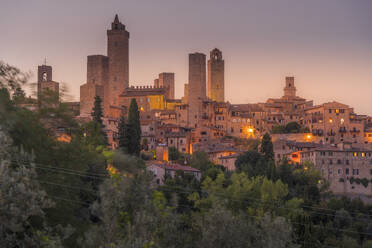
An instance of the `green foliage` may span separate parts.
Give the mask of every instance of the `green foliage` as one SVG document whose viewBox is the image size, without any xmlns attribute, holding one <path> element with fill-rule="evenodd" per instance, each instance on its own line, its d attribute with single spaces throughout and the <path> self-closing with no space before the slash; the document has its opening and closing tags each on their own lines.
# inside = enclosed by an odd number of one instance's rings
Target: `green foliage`
<svg viewBox="0 0 372 248">
<path fill-rule="evenodd" d="M 168 153 L 169 159 L 170 161 L 174 161 L 178 160 L 181 156 L 181 155 L 177 148 L 175 147 L 169 147 L 168 149 Z"/>
<path fill-rule="evenodd" d="M 129 151 L 129 153 L 134 155 L 139 156 L 141 148 L 141 142 L 140 144 L 141 138 L 141 137 L 140 116 L 137 103 L 134 97 L 131 101 L 129 109 L 128 118 L 128 125 L 130 128 L 129 132 L 130 134 L 130 141 L 131 145 Z"/>
<path fill-rule="evenodd" d="M 276 177 L 275 165 L 273 161 L 271 160 L 268 161 L 265 156 L 264 156 L 260 153 L 256 151 L 247 151 L 238 157 L 236 161 L 235 160 L 235 165 L 237 172 L 245 172 L 249 177 L 264 176 L 265 176 L 271 179 L 275 179 Z"/>
<path fill-rule="evenodd" d="M 141 134 L 140 119 L 137 102 L 132 98 L 129 110 L 128 118 L 128 122 L 126 122 L 125 117 L 121 117 L 119 124 L 118 130 L 119 136 L 119 147 L 122 151 L 131 155 L 139 156 L 141 149 Z"/>
<path fill-rule="evenodd" d="M 92 117 L 94 122 L 98 123 L 102 126 L 103 124 L 102 119 L 103 115 L 102 106 L 102 101 L 100 97 L 99 96 L 95 96 L 94 106 L 91 115 Z"/>
<path fill-rule="evenodd" d="M 214 166 L 212 162 L 210 160 L 209 162 L 208 154 L 204 152 L 198 151 L 193 153 L 191 158 L 190 160 L 190 164 L 192 167 L 197 169 L 201 171 L 203 176 L 203 173 L 213 166 Z"/>
<path fill-rule="evenodd" d="M 296 122 L 290 122 L 286 125 L 274 125 L 272 129 L 272 132 L 275 134 L 294 133 L 307 133 L 310 131 L 308 127 L 301 127 L 301 125 Z"/>
<path fill-rule="evenodd" d="M 269 160 L 273 160 L 274 158 L 273 144 L 271 140 L 271 135 L 270 137 L 269 133 L 265 133 L 265 134 L 262 139 L 261 144 L 260 152 L 264 155 L 266 160 L 269 161 Z"/>
<path fill-rule="evenodd" d="M 130 138 L 128 134 L 129 132 L 129 127 L 127 124 L 124 116 L 121 116 L 118 126 L 118 133 L 119 147 L 123 152 L 128 153 L 129 148 L 130 144 Z"/>
</svg>

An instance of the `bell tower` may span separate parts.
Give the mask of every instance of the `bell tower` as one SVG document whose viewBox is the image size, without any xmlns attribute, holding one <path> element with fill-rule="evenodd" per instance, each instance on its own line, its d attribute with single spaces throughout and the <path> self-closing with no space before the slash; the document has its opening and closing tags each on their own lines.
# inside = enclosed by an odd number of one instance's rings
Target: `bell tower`
<svg viewBox="0 0 372 248">
<path fill-rule="evenodd" d="M 294 77 L 286 77 L 286 84 L 284 90 L 284 97 L 288 98 L 292 98 L 296 97 L 296 89 L 294 81 Z"/>
<path fill-rule="evenodd" d="M 115 106 L 119 106 L 119 96 L 124 90 L 124 89 L 129 87 L 129 33 L 126 29 L 124 24 L 119 21 L 118 15 L 115 15 L 115 19 L 111 24 L 111 29 L 107 30 L 107 54 L 109 58 L 109 80 L 107 92 L 107 104 Z"/>
<path fill-rule="evenodd" d="M 210 53 L 210 58 L 208 61 L 208 96 L 211 100 L 219 102 L 224 102 L 224 61 L 222 58 L 222 53 L 219 49 L 215 48 Z"/>
</svg>

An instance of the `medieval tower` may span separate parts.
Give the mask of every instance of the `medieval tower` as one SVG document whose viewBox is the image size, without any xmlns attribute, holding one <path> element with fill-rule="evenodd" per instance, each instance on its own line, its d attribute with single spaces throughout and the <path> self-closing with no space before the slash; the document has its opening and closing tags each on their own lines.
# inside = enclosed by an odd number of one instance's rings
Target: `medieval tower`
<svg viewBox="0 0 372 248">
<path fill-rule="evenodd" d="M 286 85 L 284 89 L 284 97 L 287 98 L 295 98 L 296 96 L 296 88 L 294 82 L 294 77 L 286 77 Z"/>
<path fill-rule="evenodd" d="M 188 120 L 189 118 L 189 125 L 192 127 L 197 127 L 197 122 L 198 124 L 201 117 L 201 111 L 202 101 L 206 99 L 206 55 L 201 53 L 194 53 L 189 55 L 189 72 L 188 95 L 189 114 Z"/>
<path fill-rule="evenodd" d="M 109 104 L 113 106 L 119 106 L 119 96 L 125 89 L 129 87 L 129 32 L 125 30 L 125 26 L 120 22 L 116 14 L 114 21 L 111 25 L 111 29 L 107 30 L 107 53 L 109 60 L 109 69 L 108 90 L 105 89 L 105 105 Z"/>
<path fill-rule="evenodd" d="M 40 99 L 43 91 L 47 90 L 55 92 L 59 98 L 59 83 L 52 80 L 52 67 L 44 64 L 45 65 L 38 66 L 38 72 L 37 91 L 37 96 L 39 101 Z"/>
<path fill-rule="evenodd" d="M 95 96 L 99 96 L 102 99 L 105 116 L 110 116 L 110 110 L 111 106 L 115 107 L 119 107 L 119 96 L 125 89 L 129 87 L 129 32 L 125 30 L 125 26 L 119 21 L 117 14 L 111 25 L 111 29 L 107 30 L 107 56 L 103 55 L 91 55 L 87 57 L 87 83 L 80 86 L 80 114 L 83 116 L 90 116 L 94 104 Z"/>
<path fill-rule="evenodd" d="M 210 52 L 210 58 L 208 61 L 208 98 L 209 98 L 214 101 L 220 102 L 224 102 L 224 61 L 222 58 L 222 52 L 216 48 Z"/>
<path fill-rule="evenodd" d="M 164 72 L 159 74 L 158 85 L 158 87 L 162 87 L 165 88 L 165 95 L 166 99 L 175 99 L 175 78 L 174 73 L 168 73 Z"/>
</svg>

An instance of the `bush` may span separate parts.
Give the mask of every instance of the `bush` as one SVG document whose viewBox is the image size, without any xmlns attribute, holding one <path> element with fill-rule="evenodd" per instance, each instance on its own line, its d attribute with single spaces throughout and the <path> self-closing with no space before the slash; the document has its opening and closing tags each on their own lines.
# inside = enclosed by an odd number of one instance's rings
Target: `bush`
<svg viewBox="0 0 372 248">
<path fill-rule="evenodd" d="M 361 181 L 362 185 L 366 188 L 368 187 L 369 181 L 367 178 L 363 178 Z"/>
</svg>

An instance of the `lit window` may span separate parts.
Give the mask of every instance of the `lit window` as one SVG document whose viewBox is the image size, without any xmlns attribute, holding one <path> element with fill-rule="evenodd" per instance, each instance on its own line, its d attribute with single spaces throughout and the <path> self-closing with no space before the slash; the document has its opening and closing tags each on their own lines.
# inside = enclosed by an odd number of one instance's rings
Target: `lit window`
<svg viewBox="0 0 372 248">
<path fill-rule="evenodd" d="M 365 157 L 365 153 L 363 151 L 361 154 L 362 157 Z"/>
<path fill-rule="evenodd" d="M 344 123 L 344 119 L 342 117 L 340 121 L 341 125 L 345 124 Z"/>
<path fill-rule="evenodd" d="M 333 123 L 333 119 L 331 118 L 329 118 L 329 123 Z"/>
<path fill-rule="evenodd" d="M 335 110 L 336 114 L 339 114 L 340 110 L 338 109 Z"/>
<path fill-rule="evenodd" d="M 356 152 L 354 152 L 353 156 L 356 157 L 357 157 L 358 153 Z"/>
</svg>

